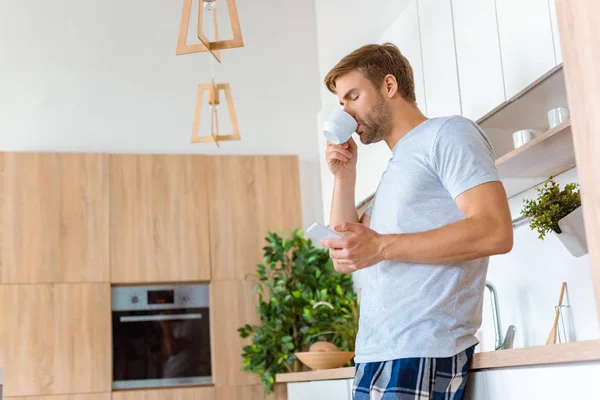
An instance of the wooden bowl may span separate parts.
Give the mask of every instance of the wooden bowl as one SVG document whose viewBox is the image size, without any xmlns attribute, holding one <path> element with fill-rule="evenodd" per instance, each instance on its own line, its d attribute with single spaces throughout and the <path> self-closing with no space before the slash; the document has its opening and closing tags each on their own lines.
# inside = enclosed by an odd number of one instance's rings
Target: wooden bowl
<svg viewBox="0 0 600 400">
<path fill-rule="evenodd" d="M 351 360 L 354 356 L 354 352 L 334 351 L 326 351 L 324 352 L 295 352 L 296 357 L 305 365 L 314 370 L 319 370 L 339 368 Z"/>
</svg>

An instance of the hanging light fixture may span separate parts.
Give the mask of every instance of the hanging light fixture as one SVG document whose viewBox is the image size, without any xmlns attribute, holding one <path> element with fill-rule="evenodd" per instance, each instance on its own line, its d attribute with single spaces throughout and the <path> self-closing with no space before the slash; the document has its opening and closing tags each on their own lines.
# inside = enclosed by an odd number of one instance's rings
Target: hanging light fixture
<svg viewBox="0 0 600 400">
<path fill-rule="evenodd" d="M 192 143 L 199 143 L 214 142 L 219 147 L 219 141 L 236 141 L 241 140 L 239 128 L 233 102 L 230 86 L 228 83 L 222 83 L 216 84 L 213 78 L 212 84 L 202 84 L 198 85 L 197 95 L 192 134 Z M 232 133 L 222 134 L 219 130 L 219 124 L 220 92 L 224 92 L 232 130 Z M 210 130 L 210 136 L 206 135 L 202 136 L 199 134 L 204 96 L 207 92 L 208 105 L 210 108 L 211 123 Z"/>
<path fill-rule="evenodd" d="M 243 47 L 244 45 L 239 18 L 236 5 L 235 0 L 226 0 L 229 17 L 233 34 L 233 39 L 227 40 L 219 40 L 217 16 L 216 0 L 199 0 L 198 11 L 198 23 L 197 36 L 201 43 L 197 44 L 187 44 L 187 39 L 192 9 L 192 0 L 184 0 L 176 51 L 176 55 L 182 55 L 210 51 L 217 61 L 221 63 L 220 50 Z M 203 28 L 203 20 L 204 12 L 209 12 L 213 13 L 214 27 L 214 40 L 210 41 L 205 34 Z"/>
</svg>

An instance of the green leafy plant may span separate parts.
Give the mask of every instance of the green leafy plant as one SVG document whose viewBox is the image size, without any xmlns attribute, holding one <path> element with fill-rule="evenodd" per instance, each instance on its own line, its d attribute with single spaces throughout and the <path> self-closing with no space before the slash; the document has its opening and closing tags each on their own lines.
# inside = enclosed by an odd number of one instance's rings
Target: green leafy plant
<svg viewBox="0 0 600 400">
<path fill-rule="evenodd" d="M 522 216 L 531 217 L 530 226 L 531 230 L 536 230 L 539 234 L 539 238 L 543 240 L 546 234 L 553 230 L 558 233 L 562 233 L 558 225 L 558 221 L 565 217 L 581 205 L 579 186 L 577 183 L 568 183 L 562 191 L 558 184 L 550 177 L 543 186 L 537 188 L 538 194 L 537 199 L 532 200 L 524 199 L 524 207 L 521 211 Z"/>
<path fill-rule="evenodd" d="M 273 389 L 276 373 L 299 371 L 300 365 L 293 352 L 306 350 L 309 345 L 317 341 L 327 341 L 333 343 L 343 351 L 353 351 L 358 322 L 357 297 L 354 291 L 351 275 L 337 273 L 326 249 L 315 248 L 310 239 L 305 239 L 302 231 L 295 229 L 290 237 L 285 237 L 269 232 L 266 238 L 267 244 L 264 248 L 264 263 L 258 265 L 255 277 L 259 281 L 254 289 L 258 294 L 257 310 L 260 317 L 260 325 L 245 325 L 237 330 L 242 338 L 252 337 L 252 343 L 244 347 L 242 356 L 244 360 L 243 370 L 260 374 L 264 393 L 270 393 Z"/>
</svg>

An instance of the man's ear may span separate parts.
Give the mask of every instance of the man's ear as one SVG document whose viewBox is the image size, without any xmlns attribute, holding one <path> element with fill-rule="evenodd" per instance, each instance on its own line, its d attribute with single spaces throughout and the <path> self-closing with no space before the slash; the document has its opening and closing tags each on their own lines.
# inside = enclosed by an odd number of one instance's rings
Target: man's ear
<svg viewBox="0 0 600 400">
<path fill-rule="evenodd" d="M 385 92 L 384 94 L 389 98 L 393 98 L 398 92 L 398 84 L 396 78 L 391 74 L 387 74 L 384 78 L 383 84 L 383 88 Z"/>
</svg>

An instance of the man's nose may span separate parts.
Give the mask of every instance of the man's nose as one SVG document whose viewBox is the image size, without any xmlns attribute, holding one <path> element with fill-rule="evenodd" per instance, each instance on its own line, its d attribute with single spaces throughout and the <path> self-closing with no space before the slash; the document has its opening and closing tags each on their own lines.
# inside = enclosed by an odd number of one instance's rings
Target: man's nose
<svg viewBox="0 0 600 400">
<path fill-rule="evenodd" d="M 349 114 L 355 119 L 356 119 L 355 114 L 354 116 L 354 111 L 347 105 L 346 104 L 343 108 L 343 112 L 344 111 Z"/>
</svg>

